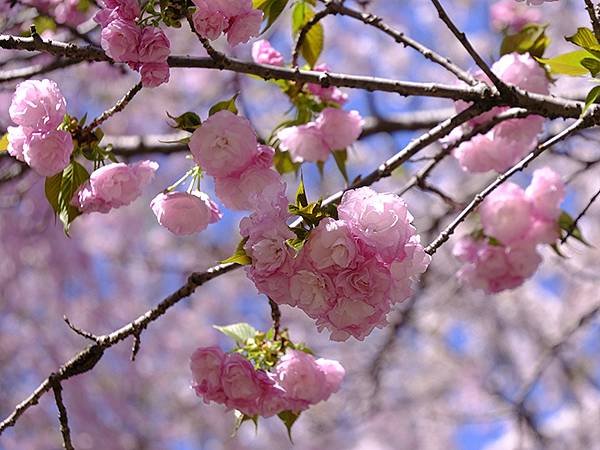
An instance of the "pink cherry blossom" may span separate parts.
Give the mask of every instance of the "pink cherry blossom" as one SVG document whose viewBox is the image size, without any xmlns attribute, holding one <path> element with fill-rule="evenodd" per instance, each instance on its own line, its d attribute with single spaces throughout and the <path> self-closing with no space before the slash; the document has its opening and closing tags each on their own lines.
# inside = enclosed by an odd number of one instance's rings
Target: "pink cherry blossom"
<svg viewBox="0 0 600 450">
<path fill-rule="evenodd" d="M 495 238 L 504 244 L 509 244 L 523 238 L 531 227 L 531 206 L 526 197 L 522 188 L 515 184 L 509 182 L 502 185 L 488 196 L 482 204 L 480 210 L 481 220 L 484 231 L 487 235 Z"/>
<path fill-rule="evenodd" d="M 249 11 L 232 19 L 231 24 L 227 32 L 227 38 L 229 45 L 234 46 L 239 44 L 248 42 L 251 38 L 259 35 L 261 23 L 262 23 L 263 15 L 262 11 L 255 9 Z"/>
<path fill-rule="evenodd" d="M 138 50 L 141 37 L 141 29 L 133 22 L 119 18 L 110 22 L 102 29 L 101 36 L 101 46 L 109 57 L 118 62 L 139 62 Z"/>
<path fill-rule="evenodd" d="M 348 95 L 343 92 L 342 90 L 335 86 L 325 87 L 315 83 L 307 83 L 307 90 L 324 102 L 329 102 L 341 106 L 346 103 L 348 99 Z M 319 64 L 313 69 L 318 72 L 329 72 L 329 67 L 325 64 Z"/>
<path fill-rule="evenodd" d="M 341 150 L 351 145 L 357 140 L 361 133 L 364 122 L 360 115 L 357 111 L 352 111 L 348 112 L 340 109 L 328 107 L 324 109 L 316 120 L 317 125 L 320 129 L 323 135 L 323 139 L 330 149 L 335 150 Z"/>
<path fill-rule="evenodd" d="M 156 27 L 146 27 L 141 30 L 137 61 L 144 63 L 165 63 L 170 53 L 170 41 L 161 29 Z"/>
<path fill-rule="evenodd" d="M 28 129 L 21 126 L 15 127 L 8 126 L 7 130 L 8 138 L 8 145 L 7 150 L 9 154 L 15 158 L 20 161 L 24 161 L 23 148 L 28 136 L 32 133 L 31 129 Z"/>
<path fill-rule="evenodd" d="M 203 398 L 206 403 L 211 401 L 224 402 L 226 397 L 223 391 L 222 381 L 221 383 L 223 364 L 226 358 L 225 353 L 218 347 L 207 347 L 197 349 L 192 355 L 190 359 L 190 368 L 192 372 L 193 380 L 192 386 L 197 395 Z"/>
<path fill-rule="evenodd" d="M 262 371 L 255 370 L 251 363 L 241 355 L 237 354 L 229 354 L 222 365 L 222 377 L 221 379 L 224 393 L 226 397 L 225 405 L 229 407 L 237 409 L 248 415 L 252 416 L 258 413 L 259 409 L 259 399 L 264 393 L 274 382 Z"/>
<path fill-rule="evenodd" d="M 286 394 L 289 398 L 307 401 L 313 405 L 328 398 L 331 393 L 328 388 L 327 379 L 324 373 L 316 363 L 314 357 L 304 352 L 296 350 L 289 350 L 279 361 L 275 369 L 279 385 L 285 390 Z"/>
<path fill-rule="evenodd" d="M 525 196 L 531 204 L 536 217 L 546 221 L 556 221 L 560 213 L 560 205 L 564 199 L 565 195 L 565 185 L 559 174 L 547 167 L 534 171 L 532 180 L 525 192 Z"/>
<path fill-rule="evenodd" d="M 282 67 L 284 63 L 283 55 L 276 50 L 272 47 L 268 40 L 259 40 L 254 43 L 252 47 L 252 55 L 253 61 L 259 64 L 264 64 Z"/>
<path fill-rule="evenodd" d="M 313 267 L 318 270 L 335 269 L 335 270 L 344 269 L 357 264 L 359 251 L 356 241 L 352 235 L 348 223 L 344 221 L 328 218 L 321 221 L 318 226 L 311 234 L 310 239 L 304 250 L 310 260 Z"/>
<path fill-rule="evenodd" d="M 154 198 L 151 203 L 151 207 L 159 223 L 173 233 L 177 235 L 190 235 L 205 230 L 209 224 L 217 222 L 222 216 L 217 207 L 210 199 L 208 195 L 202 192 L 196 191 L 191 193 L 179 192 L 161 193 Z"/>
<path fill-rule="evenodd" d="M 259 202 L 267 201 L 266 196 L 281 196 L 285 194 L 285 184 L 283 183 L 280 175 L 272 169 L 262 167 L 252 166 L 238 176 L 226 177 L 215 177 L 215 190 L 216 194 L 226 207 L 236 210 L 253 210 Z"/>
<path fill-rule="evenodd" d="M 144 161 L 129 165 L 122 163 L 115 163 L 109 164 L 91 173 L 90 179 L 79 191 L 71 202 L 84 213 L 98 212 L 106 213 L 112 209 L 128 205 L 140 196 L 143 189 L 149 184 L 158 168 L 158 163 L 151 161 Z"/>
<path fill-rule="evenodd" d="M 311 318 L 316 319 L 327 313 L 335 299 L 335 293 L 333 281 L 328 274 L 318 272 L 311 267 L 305 267 L 301 264 L 290 278 L 289 285 L 289 289 L 290 303 L 301 309 Z"/>
<path fill-rule="evenodd" d="M 224 177 L 237 175 L 249 166 L 258 153 L 256 135 L 247 119 L 238 116 L 227 110 L 222 110 L 209 117 L 200 127 L 194 131 L 189 146 L 195 160 L 207 174 L 217 177 Z"/>
<path fill-rule="evenodd" d="M 44 132 L 32 132 L 26 139 L 23 146 L 23 158 L 28 165 L 39 174 L 46 177 L 54 175 L 61 171 L 69 164 L 71 155 L 73 151 L 73 143 L 70 133 L 63 131 L 48 131 Z"/>
<path fill-rule="evenodd" d="M 42 80 L 28 80 L 18 84 L 12 99 L 9 109 L 9 114 L 11 118 L 16 124 L 33 129 L 37 131 L 48 131 L 55 130 L 58 125 L 62 122 L 66 111 L 66 101 L 57 84 L 53 80 L 44 79 Z"/>
<path fill-rule="evenodd" d="M 165 62 L 160 62 L 158 63 L 146 63 L 142 64 L 140 68 L 141 78 L 143 86 L 151 88 L 156 87 L 160 85 L 169 81 L 170 76 L 169 65 Z"/>
<path fill-rule="evenodd" d="M 311 162 L 326 161 L 331 151 L 324 139 L 324 134 L 319 126 L 312 122 L 307 124 L 299 126 L 295 126 L 283 129 L 278 132 L 277 136 L 281 143 L 282 150 L 288 151 L 293 162 L 300 162 L 307 161 Z"/>
</svg>

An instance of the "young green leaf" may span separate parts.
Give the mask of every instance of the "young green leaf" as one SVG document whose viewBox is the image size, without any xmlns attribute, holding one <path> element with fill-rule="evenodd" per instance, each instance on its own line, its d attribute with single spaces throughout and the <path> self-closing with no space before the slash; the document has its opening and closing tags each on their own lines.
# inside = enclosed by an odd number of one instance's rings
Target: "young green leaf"
<svg viewBox="0 0 600 450">
<path fill-rule="evenodd" d="M 9 142 L 8 139 L 8 133 L 5 133 L 0 139 L 0 153 L 3 152 L 7 151 Z"/>
<path fill-rule="evenodd" d="M 333 151 L 334 160 L 340 172 L 344 179 L 347 184 L 349 183 L 348 173 L 346 168 L 347 156 L 347 150 L 346 149 L 340 150 Z"/>
<path fill-rule="evenodd" d="M 560 216 L 558 222 L 559 226 L 562 231 L 562 237 L 566 236 L 570 236 L 574 238 L 588 247 L 592 247 L 584 238 L 582 232 L 576 224 L 573 218 L 567 213 L 563 211 Z"/>
<path fill-rule="evenodd" d="M 257 330 L 250 325 L 246 323 L 231 324 L 233 325 L 221 326 L 213 325 L 213 329 L 214 328 L 229 337 L 235 340 L 237 344 L 244 345 L 248 340 L 253 338 L 256 334 Z"/>
<path fill-rule="evenodd" d="M 539 62 L 548 65 L 552 73 L 557 74 L 561 74 L 573 76 L 582 76 L 588 74 L 588 69 L 581 65 L 581 61 L 586 58 L 594 58 L 594 55 L 585 50 L 579 50 L 559 55 L 553 58 L 546 59 L 536 58 Z"/>
<path fill-rule="evenodd" d="M 585 104 L 584 108 L 582 112 L 582 116 L 589 108 L 592 104 L 596 103 L 598 99 L 600 96 L 600 86 L 595 86 L 595 87 L 591 89 L 589 93 L 587 95 L 585 100 Z"/>
<path fill-rule="evenodd" d="M 233 255 L 226 259 L 220 262 L 223 264 L 230 264 L 247 265 L 251 264 L 252 260 L 247 254 L 244 248 L 245 243 L 247 242 L 248 238 L 245 238 L 239 242 Z"/>
<path fill-rule="evenodd" d="M 238 114 L 238 110 L 235 103 L 240 93 L 236 93 L 234 96 L 227 100 L 219 102 L 215 104 L 210 108 L 209 113 L 209 117 L 220 111 L 224 110 L 228 110 L 234 114 Z"/>
<path fill-rule="evenodd" d="M 517 33 L 505 37 L 501 45 L 500 55 L 503 55 L 515 52 L 522 54 L 529 53 L 535 57 L 542 57 L 546 49 L 550 43 L 550 38 L 545 34 L 546 26 L 538 24 L 529 24 Z"/>
<path fill-rule="evenodd" d="M 323 50 L 324 44 L 324 29 L 320 22 L 313 26 L 306 34 L 301 47 L 301 53 L 311 68 L 315 66 Z M 297 36 L 306 24 L 313 18 L 315 14 L 313 9 L 307 1 L 301 1 L 295 5 L 292 14 L 292 27 L 293 35 Z"/>
<path fill-rule="evenodd" d="M 600 50 L 600 47 L 598 41 L 595 36 L 594 32 L 590 28 L 579 27 L 577 31 L 573 36 L 565 37 L 566 40 L 582 48 L 586 49 L 590 49 Z"/>
<path fill-rule="evenodd" d="M 297 414 L 291 411 L 283 411 L 277 415 L 286 427 L 290 441 L 293 443 L 291 432 L 293 426 L 300 416 L 300 413 Z"/>
<path fill-rule="evenodd" d="M 60 204 L 60 197 L 63 172 L 59 172 L 59 173 L 51 177 L 47 177 L 45 181 L 45 194 L 48 201 L 57 215 L 59 214 L 61 209 Z"/>
<path fill-rule="evenodd" d="M 296 206 L 301 207 L 307 207 L 309 203 L 306 195 L 304 182 L 303 181 L 303 177 L 301 174 L 300 181 L 296 194 Z"/>
<path fill-rule="evenodd" d="M 190 132 L 194 132 L 198 128 L 201 126 L 201 119 L 196 113 L 192 112 L 187 112 L 179 116 L 175 117 L 166 112 L 167 116 L 175 122 L 175 125 L 171 125 L 172 128 L 178 129 Z"/>
</svg>

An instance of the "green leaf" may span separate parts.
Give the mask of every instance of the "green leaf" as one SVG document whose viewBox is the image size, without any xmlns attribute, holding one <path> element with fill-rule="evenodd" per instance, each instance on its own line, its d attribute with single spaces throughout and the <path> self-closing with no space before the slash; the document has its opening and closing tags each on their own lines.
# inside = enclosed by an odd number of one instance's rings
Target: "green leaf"
<svg viewBox="0 0 600 450">
<path fill-rule="evenodd" d="M 500 54 L 503 55 L 515 52 L 522 54 L 529 53 L 535 57 L 542 57 L 546 49 L 550 43 L 550 38 L 545 34 L 546 26 L 537 24 L 529 24 L 516 34 L 506 35 L 501 45 Z"/>
<path fill-rule="evenodd" d="M 46 15 L 39 15 L 33 19 L 33 25 L 35 25 L 36 30 L 38 34 L 42 34 L 47 31 L 56 31 L 57 25 L 53 18 Z"/>
<path fill-rule="evenodd" d="M 45 181 L 45 194 L 48 201 L 57 215 L 60 214 L 61 209 L 60 202 L 60 197 L 63 172 L 59 172 L 59 173 L 51 177 L 47 177 Z"/>
<path fill-rule="evenodd" d="M 577 51 L 566 53 L 549 59 L 535 58 L 541 63 L 548 65 L 552 73 L 557 74 L 561 74 L 575 76 L 582 76 L 588 74 L 588 69 L 581 65 L 581 61 L 586 58 L 595 58 L 592 54 L 585 50 L 577 50 Z"/>
<path fill-rule="evenodd" d="M 585 101 L 585 105 L 581 115 L 583 115 L 594 102 L 595 104 L 600 96 L 600 86 L 595 86 L 595 87 L 591 89 L 589 93 L 587 95 Z"/>
<path fill-rule="evenodd" d="M 238 114 L 238 110 L 235 103 L 240 93 L 236 93 L 234 96 L 227 100 L 219 102 L 215 104 L 210 108 L 209 113 L 209 117 L 220 111 L 224 110 L 228 110 L 234 114 Z"/>
<path fill-rule="evenodd" d="M 8 137 L 8 133 L 5 133 L 0 139 L 0 153 L 3 152 L 7 151 L 9 142 Z"/>
<path fill-rule="evenodd" d="M 311 68 L 314 67 L 323 50 L 324 44 L 324 30 L 322 24 L 318 23 L 312 27 L 306 34 L 301 47 L 301 53 Z M 298 35 L 302 29 L 315 15 L 313 8 L 307 2 L 303 1 L 296 4 L 292 13 L 292 30 L 294 36 Z"/>
<path fill-rule="evenodd" d="M 347 150 L 339 150 L 333 151 L 333 154 L 335 162 L 346 183 L 349 184 L 348 172 L 347 174 L 346 164 L 348 155 L 347 154 Z"/>
<path fill-rule="evenodd" d="M 72 161 L 64 170 L 62 174 L 59 199 L 58 198 L 59 211 L 58 215 L 64 226 L 65 233 L 68 235 L 70 225 L 81 213 L 78 209 L 71 205 L 70 203 L 75 193 L 89 178 L 89 174 L 85 168 L 76 161 Z"/>
<path fill-rule="evenodd" d="M 265 27 L 261 33 L 263 33 L 269 29 L 275 22 L 279 17 L 284 10 L 290 0 L 271 0 L 268 5 L 268 6 L 264 11 L 267 22 Z"/>
<path fill-rule="evenodd" d="M 276 150 L 274 157 L 274 166 L 278 172 L 278 173 L 283 174 L 288 173 L 297 172 L 301 164 L 292 161 L 290 153 L 288 151 L 284 151 Z"/>
<path fill-rule="evenodd" d="M 584 67 L 589 70 L 590 74 L 594 77 L 600 72 L 600 60 L 593 58 L 585 58 L 581 60 L 580 64 Z"/>
<path fill-rule="evenodd" d="M 235 417 L 234 428 L 232 432 L 231 437 L 235 437 L 244 422 L 248 421 L 252 421 L 255 426 L 255 432 L 258 428 L 258 416 L 249 416 L 245 414 L 238 410 L 235 410 Z"/>
<path fill-rule="evenodd" d="M 291 411 L 284 411 L 278 414 L 279 419 L 283 422 L 286 427 L 290 441 L 293 443 L 291 432 L 293 426 L 300 416 L 300 413 L 297 414 Z"/>
<path fill-rule="evenodd" d="M 566 257 L 560 250 L 557 244 L 555 242 L 554 244 L 550 244 L 551 249 L 555 252 L 555 254 L 562 258 L 565 258 L 566 260 Z"/>
<path fill-rule="evenodd" d="M 565 37 L 566 40 L 580 47 L 585 49 L 594 48 L 600 49 L 599 43 L 595 36 L 593 31 L 589 28 L 579 27 L 577 31 L 573 36 Z"/>
<path fill-rule="evenodd" d="M 592 247 L 584 238 L 582 233 L 578 226 L 575 226 L 575 222 L 573 218 L 567 213 L 563 211 L 559 217 L 558 222 L 559 228 L 565 233 L 562 233 L 562 237 L 569 235 L 585 245 L 589 247 Z"/>
<path fill-rule="evenodd" d="M 250 325 L 246 323 L 231 324 L 233 325 L 221 326 L 213 325 L 213 329 L 214 328 L 229 337 L 235 340 L 237 344 L 243 345 L 250 339 L 254 338 L 257 332 L 257 330 Z"/>
<path fill-rule="evenodd" d="M 200 117 L 196 113 L 192 112 L 186 112 L 179 116 L 175 117 L 166 112 L 167 116 L 175 122 L 175 125 L 170 125 L 172 128 L 179 129 L 190 132 L 194 132 L 198 128 L 200 127 L 202 123 Z"/>
<path fill-rule="evenodd" d="M 309 205 L 305 190 L 305 186 L 304 184 L 302 175 L 301 174 L 300 181 L 296 194 L 296 205 L 299 207 L 305 207 Z"/>
<path fill-rule="evenodd" d="M 247 265 L 251 264 L 252 260 L 247 254 L 244 248 L 245 243 L 247 242 L 248 238 L 244 238 L 239 242 L 233 255 L 225 260 L 221 261 L 221 264 L 228 264 L 232 263 L 240 265 Z"/>
</svg>

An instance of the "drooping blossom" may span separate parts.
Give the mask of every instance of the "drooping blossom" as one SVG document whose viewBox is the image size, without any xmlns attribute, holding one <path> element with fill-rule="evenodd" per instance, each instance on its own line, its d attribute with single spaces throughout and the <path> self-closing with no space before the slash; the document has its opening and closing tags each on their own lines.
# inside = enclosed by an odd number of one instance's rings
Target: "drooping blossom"
<svg viewBox="0 0 600 450">
<path fill-rule="evenodd" d="M 198 191 L 189 193 L 179 192 L 161 193 L 154 198 L 150 205 L 159 223 L 173 233 L 177 235 L 188 235 L 200 232 L 207 228 L 209 224 L 217 222 L 222 216 L 217 206 L 209 197 L 206 193 Z"/>
</svg>

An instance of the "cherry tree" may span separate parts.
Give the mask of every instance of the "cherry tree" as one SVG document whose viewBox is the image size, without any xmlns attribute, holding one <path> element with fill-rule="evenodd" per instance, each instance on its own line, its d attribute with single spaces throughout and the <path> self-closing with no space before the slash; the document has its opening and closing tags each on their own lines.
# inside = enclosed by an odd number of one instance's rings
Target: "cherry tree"
<svg viewBox="0 0 600 450">
<path fill-rule="evenodd" d="M 403 5 L 373 0 L 146 0 L 0 0 L 0 164 L 1 244 L 0 325 L 1 395 L 0 448 L 285 448 L 289 447 L 396 448 L 593 448 L 600 437 L 600 362 L 598 358 L 598 283 L 597 178 L 600 87 L 593 84 L 600 71 L 600 6 L 589 0 L 410 1 Z"/>
</svg>

